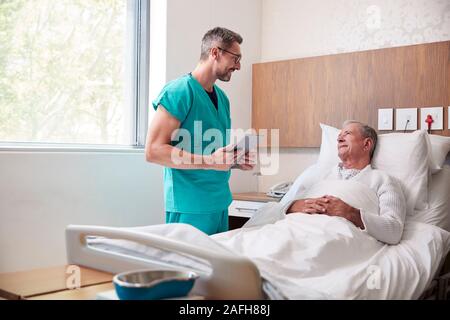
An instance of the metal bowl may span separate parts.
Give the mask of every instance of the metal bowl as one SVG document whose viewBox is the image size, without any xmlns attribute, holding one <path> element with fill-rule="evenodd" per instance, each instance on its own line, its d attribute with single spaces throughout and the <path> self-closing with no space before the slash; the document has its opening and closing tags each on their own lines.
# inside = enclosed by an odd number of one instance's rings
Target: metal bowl
<svg viewBox="0 0 450 320">
<path fill-rule="evenodd" d="M 122 300 L 152 300 L 179 297 L 185 296 L 189 293 L 198 277 L 197 273 L 191 272 L 176 271 L 166 270 L 137 270 L 118 274 L 113 277 L 113 281 L 117 295 Z"/>
</svg>

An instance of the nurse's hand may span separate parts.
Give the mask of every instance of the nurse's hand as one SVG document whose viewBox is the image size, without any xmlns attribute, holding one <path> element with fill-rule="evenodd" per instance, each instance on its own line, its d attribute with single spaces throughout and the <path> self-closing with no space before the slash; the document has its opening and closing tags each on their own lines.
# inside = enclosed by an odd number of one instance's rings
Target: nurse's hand
<svg viewBox="0 0 450 320">
<path fill-rule="evenodd" d="M 255 165 L 251 164 L 239 164 L 234 167 L 241 170 L 248 171 L 253 170 Z"/>
<path fill-rule="evenodd" d="M 256 164 L 256 161 L 257 155 L 256 151 L 251 151 L 247 153 L 243 157 L 239 159 L 236 166 L 235 167 L 241 170 L 247 171 L 252 170 L 253 170 Z"/>
<path fill-rule="evenodd" d="M 208 156 L 205 156 L 205 163 L 208 165 L 204 168 L 209 169 L 221 171 L 227 171 L 231 169 L 231 167 L 237 163 L 237 159 L 243 156 L 243 151 L 236 151 L 229 147 L 230 146 L 226 146 L 216 150 L 215 152 Z"/>
</svg>

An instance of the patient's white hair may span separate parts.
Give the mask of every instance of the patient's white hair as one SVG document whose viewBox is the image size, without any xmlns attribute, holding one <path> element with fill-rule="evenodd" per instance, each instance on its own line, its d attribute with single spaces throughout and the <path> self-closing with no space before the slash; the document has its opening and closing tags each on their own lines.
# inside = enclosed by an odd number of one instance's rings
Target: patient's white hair
<svg viewBox="0 0 450 320">
<path fill-rule="evenodd" d="M 370 159 L 372 159 L 376 148 L 378 138 L 377 135 L 376 131 L 371 127 L 366 124 L 360 122 L 355 120 L 347 120 L 343 123 L 343 127 L 344 127 L 350 124 L 358 124 L 360 128 L 360 132 L 363 138 L 368 138 L 372 140 L 372 147 L 370 151 Z"/>
</svg>

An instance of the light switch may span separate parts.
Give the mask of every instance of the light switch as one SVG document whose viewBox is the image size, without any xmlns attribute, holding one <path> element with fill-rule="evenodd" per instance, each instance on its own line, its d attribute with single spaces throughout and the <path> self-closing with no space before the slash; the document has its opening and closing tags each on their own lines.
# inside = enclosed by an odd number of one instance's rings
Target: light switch
<svg viewBox="0 0 450 320">
<path fill-rule="evenodd" d="M 417 130 L 417 108 L 399 108 L 397 109 L 396 110 L 396 130 L 399 131 L 404 131 Z"/>
<path fill-rule="evenodd" d="M 421 111 L 420 124 L 421 129 L 425 129 L 426 131 L 428 128 L 428 124 L 424 121 L 427 119 L 427 115 L 431 115 L 433 120 L 431 127 L 431 130 L 443 130 L 443 107 L 431 107 L 429 108 L 421 108 L 420 111 Z"/>
<path fill-rule="evenodd" d="M 448 112 L 447 110 L 448 120 L 448 129 L 450 129 L 450 106 L 448 106 Z"/>
<path fill-rule="evenodd" d="M 393 130 L 393 108 L 384 108 L 382 109 L 378 109 L 378 130 Z"/>
</svg>

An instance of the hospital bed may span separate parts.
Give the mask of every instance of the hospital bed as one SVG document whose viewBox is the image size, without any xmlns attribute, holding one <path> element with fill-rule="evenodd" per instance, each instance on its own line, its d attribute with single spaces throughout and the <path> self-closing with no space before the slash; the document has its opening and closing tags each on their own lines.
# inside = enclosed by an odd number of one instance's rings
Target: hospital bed
<svg viewBox="0 0 450 320">
<path fill-rule="evenodd" d="M 237 254 L 219 247 L 195 244 L 189 241 L 181 241 L 158 232 L 158 227 L 117 228 L 98 226 L 85 226 L 69 225 L 66 230 L 67 263 L 80 265 L 114 273 L 138 269 L 154 269 L 195 270 L 200 276 L 194 287 L 193 292 L 208 299 L 249 299 L 284 298 L 270 282 L 263 277 L 255 262 L 244 255 Z M 422 250 L 423 256 L 413 255 L 414 259 L 408 258 L 408 268 L 415 269 L 420 281 L 408 283 L 392 283 L 392 285 L 411 288 L 405 296 L 398 294 L 394 298 L 407 299 L 449 299 L 450 277 L 450 241 L 439 239 L 443 234 L 449 236 L 441 229 L 450 227 L 450 167 L 446 166 L 432 177 L 433 179 L 426 183 L 429 196 L 429 205 L 413 217 L 409 217 L 410 225 L 417 226 L 406 231 L 399 245 L 389 246 L 392 252 L 397 246 L 400 251 L 406 249 L 410 252 Z M 295 182 L 300 185 L 303 178 L 308 175 L 307 169 Z M 389 259 L 398 259 L 403 264 L 401 255 L 391 254 Z M 445 243 L 440 246 L 434 245 L 434 241 Z M 423 252 L 425 247 L 430 249 L 430 254 Z M 309 175 L 314 171 L 310 166 Z M 131 242 L 132 246 L 122 245 Z M 404 277 L 398 280 L 407 282 Z M 171 255 L 175 255 L 179 258 L 174 259 Z M 165 225 L 166 231 L 169 226 Z"/>
</svg>

